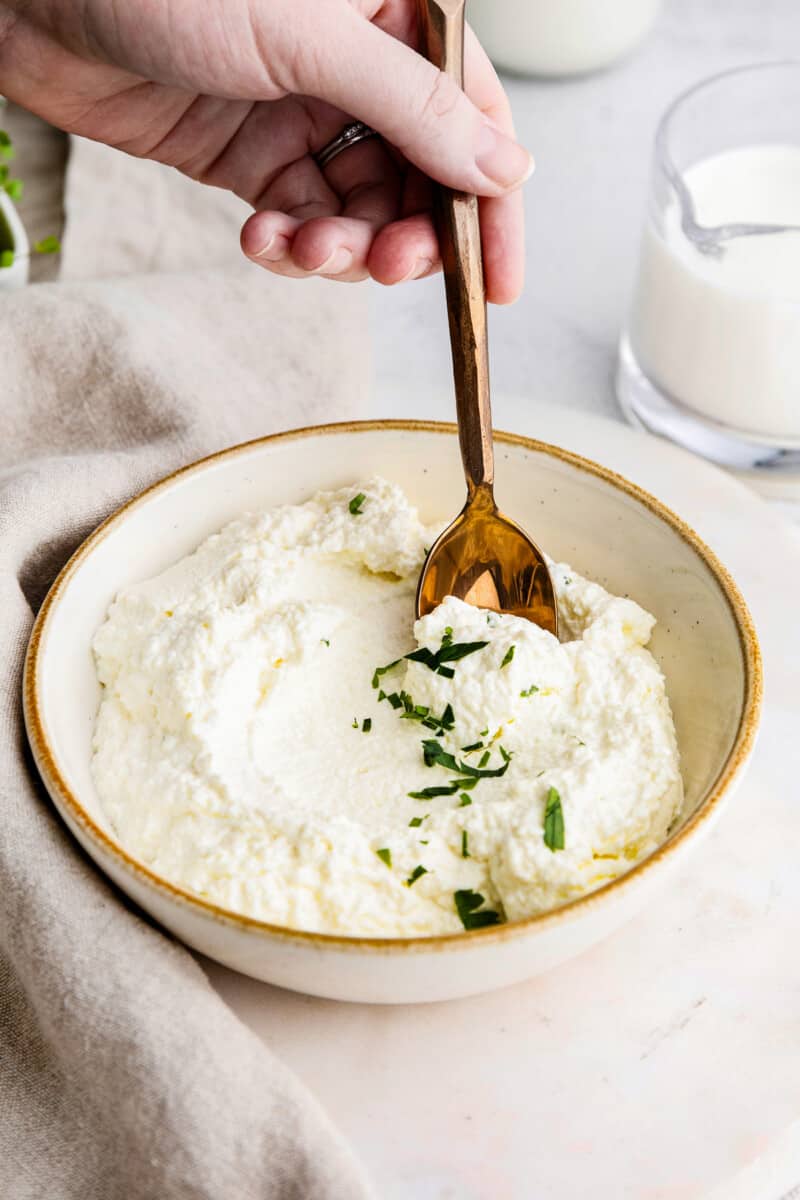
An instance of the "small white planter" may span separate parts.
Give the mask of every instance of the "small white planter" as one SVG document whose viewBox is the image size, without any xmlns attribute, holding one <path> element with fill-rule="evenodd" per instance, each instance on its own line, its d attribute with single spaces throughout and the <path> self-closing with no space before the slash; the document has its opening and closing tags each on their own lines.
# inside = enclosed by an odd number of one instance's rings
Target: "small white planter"
<svg viewBox="0 0 800 1200">
<path fill-rule="evenodd" d="M 14 249 L 14 263 L 9 267 L 0 267 L 0 291 L 20 288 L 28 282 L 29 272 L 30 247 L 28 238 L 15 206 L 6 193 L 0 190 L 0 249 Z"/>
</svg>

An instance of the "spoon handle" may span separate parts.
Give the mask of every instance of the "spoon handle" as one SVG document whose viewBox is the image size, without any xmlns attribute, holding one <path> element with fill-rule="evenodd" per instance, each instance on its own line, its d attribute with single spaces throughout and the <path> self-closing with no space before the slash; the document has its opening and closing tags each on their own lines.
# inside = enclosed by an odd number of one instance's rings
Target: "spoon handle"
<svg viewBox="0 0 800 1200">
<path fill-rule="evenodd" d="M 479 489 L 491 496 L 494 473 L 488 358 L 487 320 L 478 203 L 476 196 L 438 187 L 436 191 L 437 226 L 446 288 L 460 446 L 470 500 Z M 463 88 L 465 0 L 418 0 L 421 45 L 426 57 Z"/>
</svg>

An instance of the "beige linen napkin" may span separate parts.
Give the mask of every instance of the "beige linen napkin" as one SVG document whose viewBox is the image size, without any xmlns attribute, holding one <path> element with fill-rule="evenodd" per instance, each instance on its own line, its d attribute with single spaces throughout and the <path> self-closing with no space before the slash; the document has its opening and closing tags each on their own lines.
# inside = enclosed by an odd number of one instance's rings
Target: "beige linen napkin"
<svg viewBox="0 0 800 1200">
<path fill-rule="evenodd" d="M 56 814 L 38 780 L 26 746 L 20 711 L 21 665 L 34 614 L 55 573 L 78 542 L 106 513 L 138 488 L 196 456 L 237 440 L 305 423 L 354 415 L 363 397 L 365 365 L 351 352 L 361 299 L 343 287 L 277 281 L 237 258 L 235 225 L 199 213 L 188 224 L 220 241 L 230 232 L 230 269 L 41 284 L 0 298 L 0 648 L 3 664 L 0 701 L 0 1197 L 9 1200 L 359 1200 L 370 1193 L 363 1174 L 327 1118 L 303 1087 L 227 1009 L 187 951 L 133 910 L 83 855 Z M 67 258 L 72 234 L 91 240 L 98 258 L 118 245 L 112 225 L 125 230 L 126 211 L 94 212 L 91 231 L 71 211 L 67 194 Z M 165 200 L 152 237 L 169 241 L 170 205 Z M 173 244 L 173 269 L 182 261 Z"/>
</svg>

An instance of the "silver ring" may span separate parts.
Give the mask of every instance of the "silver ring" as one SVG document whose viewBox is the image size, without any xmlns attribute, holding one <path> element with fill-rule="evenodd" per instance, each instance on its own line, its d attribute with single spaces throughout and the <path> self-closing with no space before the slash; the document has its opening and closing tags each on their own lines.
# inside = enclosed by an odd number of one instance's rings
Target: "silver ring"
<svg viewBox="0 0 800 1200">
<path fill-rule="evenodd" d="M 360 121 L 356 121 L 345 126 L 335 137 L 313 156 L 315 161 L 319 167 L 323 168 L 342 152 L 352 146 L 366 139 L 379 136 L 375 130 Z"/>
</svg>

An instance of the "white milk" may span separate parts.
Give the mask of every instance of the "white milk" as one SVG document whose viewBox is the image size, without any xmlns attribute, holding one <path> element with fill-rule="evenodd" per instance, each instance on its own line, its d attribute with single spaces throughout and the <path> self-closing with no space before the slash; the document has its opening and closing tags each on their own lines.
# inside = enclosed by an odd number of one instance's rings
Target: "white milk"
<svg viewBox="0 0 800 1200">
<path fill-rule="evenodd" d="M 645 230 L 629 332 L 632 349 L 641 368 L 657 387 L 691 409 L 734 430 L 785 445 L 800 440 L 800 231 L 740 237 L 721 243 L 722 253 L 716 256 L 701 252 L 682 230 L 679 204 L 673 200 L 663 214 L 663 230 L 657 231 L 651 219 Z M 693 199 L 698 224 L 707 227 L 731 223 L 800 225 L 800 145 L 764 145 L 727 150 L 699 162 L 686 171 L 683 179 Z"/>
<path fill-rule="evenodd" d="M 467 11 L 468 19 L 493 61 L 500 67 L 526 74 L 553 76 L 567 75 L 590 71 L 607 65 L 628 52 L 644 35 L 653 23 L 661 6 L 661 0 L 577 0 L 469 0 Z"/>
</svg>

